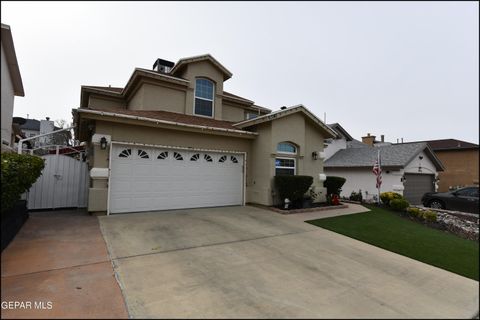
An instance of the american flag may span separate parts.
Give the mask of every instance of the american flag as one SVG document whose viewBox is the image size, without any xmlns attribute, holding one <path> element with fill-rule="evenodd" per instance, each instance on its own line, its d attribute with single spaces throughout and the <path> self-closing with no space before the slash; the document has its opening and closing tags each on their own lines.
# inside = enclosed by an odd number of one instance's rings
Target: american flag
<svg viewBox="0 0 480 320">
<path fill-rule="evenodd" d="M 382 174 L 380 158 L 380 151 L 378 151 L 378 153 L 377 158 L 372 171 L 376 176 L 376 188 L 379 189 L 382 183 L 382 178 L 381 174 Z"/>
</svg>

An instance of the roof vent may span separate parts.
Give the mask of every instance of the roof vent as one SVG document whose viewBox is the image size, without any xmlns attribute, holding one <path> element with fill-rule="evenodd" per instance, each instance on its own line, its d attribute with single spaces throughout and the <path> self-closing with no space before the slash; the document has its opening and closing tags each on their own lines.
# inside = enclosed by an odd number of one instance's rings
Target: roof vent
<svg viewBox="0 0 480 320">
<path fill-rule="evenodd" d="M 279 109 L 284 110 L 288 108 L 285 106 L 283 106 Z"/>
<path fill-rule="evenodd" d="M 170 61 L 158 58 L 155 62 L 153 66 L 153 70 L 158 72 L 165 73 L 169 73 L 171 69 L 174 65 L 174 63 Z"/>
</svg>

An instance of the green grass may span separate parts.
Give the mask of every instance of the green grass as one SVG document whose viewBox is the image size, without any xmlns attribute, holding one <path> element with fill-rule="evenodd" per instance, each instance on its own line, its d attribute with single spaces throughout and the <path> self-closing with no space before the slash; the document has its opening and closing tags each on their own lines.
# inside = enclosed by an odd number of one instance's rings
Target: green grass
<svg viewBox="0 0 480 320">
<path fill-rule="evenodd" d="M 467 240 L 445 232 L 428 227 L 401 217 L 385 209 L 374 207 L 370 207 L 371 211 L 364 213 L 307 221 L 309 223 L 347 236 L 370 244 L 414 259 L 452 272 L 479 281 L 479 246 L 478 242 Z"/>
</svg>

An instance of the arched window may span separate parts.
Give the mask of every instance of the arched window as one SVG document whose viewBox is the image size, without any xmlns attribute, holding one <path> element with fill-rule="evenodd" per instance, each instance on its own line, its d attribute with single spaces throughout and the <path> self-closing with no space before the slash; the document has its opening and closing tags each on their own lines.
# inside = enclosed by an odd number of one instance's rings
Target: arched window
<svg viewBox="0 0 480 320">
<path fill-rule="evenodd" d="M 195 95 L 194 110 L 194 114 L 209 117 L 213 117 L 214 95 L 214 83 L 207 79 L 201 78 L 197 78 L 195 84 Z"/>
<path fill-rule="evenodd" d="M 282 153 L 292 154 L 296 154 L 297 153 L 297 149 L 293 144 L 285 142 L 282 142 L 277 145 L 277 152 Z"/>
</svg>

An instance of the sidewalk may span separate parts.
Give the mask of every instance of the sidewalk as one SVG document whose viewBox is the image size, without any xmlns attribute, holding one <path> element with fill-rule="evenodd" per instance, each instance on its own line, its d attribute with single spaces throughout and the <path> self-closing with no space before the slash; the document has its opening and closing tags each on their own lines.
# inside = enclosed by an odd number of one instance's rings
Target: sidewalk
<svg viewBox="0 0 480 320">
<path fill-rule="evenodd" d="M 1 284 L 2 318 L 127 318 L 128 316 L 120 289 L 116 281 L 105 243 L 100 231 L 97 217 L 93 217 L 82 211 L 71 210 L 67 211 L 53 211 L 37 213 L 31 213 L 30 217 L 15 238 L 1 254 Z M 5 303 L 22 303 L 15 308 Z"/>
</svg>

